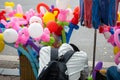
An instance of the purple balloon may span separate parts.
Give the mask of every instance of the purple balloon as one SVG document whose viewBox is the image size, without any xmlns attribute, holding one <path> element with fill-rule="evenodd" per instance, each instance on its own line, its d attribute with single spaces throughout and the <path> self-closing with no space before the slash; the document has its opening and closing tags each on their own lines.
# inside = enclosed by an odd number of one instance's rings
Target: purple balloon
<svg viewBox="0 0 120 80">
<path fill-rule="evenodd" d="M 2 33 L 1 27 L 0 29 L 0 33 Z"/>
<path fill-rule="evenodd" d="M 96 72 L 102 69 L 103 63 L 104 62 L 98 62 L 94 69 L 92 74 L 93 80 L 97 80 L 95 79 L 96 77 Z"/>
<path fill-rule="evenodd" d="M 30 38 L 27 42 L 27 44 L 28 44 L 34 48 L 39 55 L 39 53 L 40 47 L 36 46 Z"/>
</svg>

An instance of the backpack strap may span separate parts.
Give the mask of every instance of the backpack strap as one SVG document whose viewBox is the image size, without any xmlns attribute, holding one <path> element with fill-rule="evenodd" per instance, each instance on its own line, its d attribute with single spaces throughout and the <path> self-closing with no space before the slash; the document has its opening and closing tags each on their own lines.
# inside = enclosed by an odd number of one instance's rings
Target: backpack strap
<svg viewBox="0 0 120 80">
<path fill-rule="evenodd" d="M 51 48 L 51 61 L 54 60 L 56 60 L 58 57 L 58 49 L 56 48 Z"/>
<path fill-rule="evenodd" d="M 67 62 L 75 52 L 76 51 L 70 50 L 68 51 L 63 55 L 61 57 L 64 61 L 66 64 Z"/>
</svg>

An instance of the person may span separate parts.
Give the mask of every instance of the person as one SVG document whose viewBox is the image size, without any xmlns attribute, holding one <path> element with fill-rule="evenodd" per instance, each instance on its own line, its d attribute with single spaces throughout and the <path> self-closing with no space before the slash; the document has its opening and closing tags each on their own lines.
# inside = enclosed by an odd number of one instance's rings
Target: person
<svg viewBox="0 0 120 80">
<path fill-rule="evenodd" d="M 112 66 L 107 69 L 107 74 L 106 72 L 107 78 L 107 80 L 120 80 L 120 63 L 116 66 Z"/>
<path fill-rule="evenodd" d="M 86 52 L 82 51 L 77 48 L 76 47 L 74 44 L 69 44 L 65 43 L 61 45 L 58 49 L 58 54 L 59 52 L 58 56 L 64 55 L 67 51 L 71 50 L 75 50 L 76 51 L 66 64 L 68 69 L 67 68 L 67 73 L 69 76 L 69 80 L 78 80 L 79 78 L 83 78 L 79 80 L 85 80 L 88 76 L 88 70 L 89 72 L 88 67 L 88 57 Z M 51 50 L 51 47 L 49 46 L 47 46 L 42 48 L 41 47 L 39 61 L 40 63 L 39 68 L 40 66 L 39 70 L 39 74 L 40 74 L 45 65 L 48 64 L 49 60 L 50 62 L 50 58 L 51 52 L 50 54 Z"/>
</svg>

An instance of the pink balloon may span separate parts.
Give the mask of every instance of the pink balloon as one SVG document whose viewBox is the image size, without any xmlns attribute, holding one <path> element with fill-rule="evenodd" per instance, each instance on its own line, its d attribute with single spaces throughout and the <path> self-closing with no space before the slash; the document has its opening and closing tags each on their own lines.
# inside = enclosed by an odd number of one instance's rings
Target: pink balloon
<svg viewBox="0 0 120 80">
<path fill-rule="evenodd" d="M 120 29 L 117 29 L 114 34 L 114 40 L 117 46 L 120 47 Z"/>
<path fill-rule="evenodd" d="M 117 65 L 120 63 L 120 52 L 116 54 L 114 60 Z"/>
</svg>

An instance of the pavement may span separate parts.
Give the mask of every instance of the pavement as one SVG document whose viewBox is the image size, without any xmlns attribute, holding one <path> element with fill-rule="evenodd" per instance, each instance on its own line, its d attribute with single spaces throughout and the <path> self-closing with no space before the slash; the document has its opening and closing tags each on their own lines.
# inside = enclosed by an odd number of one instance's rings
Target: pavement
<svg viewBox="0 0 120 80">
<path fill-rule="evenodd" d="M 4 50 L 0 54 L 0 80 L 18 80 L 20 79 L 19 74 L 19 59 L 16 49 L 13 48 L 7 45 L 6 45 Z M 94 31 L 96 30 L 92 29 L 89 29 L 85 27 L 81 26 L 80 26 L 79 30 L 74 30 L 74 32 L 72 34 L 71 38 L 70 43 L 74 43 L 79 49 L 84 51 L 88 54 L 89 66 L 92 67 L 93 54 L 94 36 Z M 110 66 L 115 65 L 114 60 L 113 50 L 113 46 L 107 42 L 108 41 L 104 38 L 103 34 L 100 34 L 97 30 L 97 37 L 96 41 L 97 39 L 96 46 L 96 56 L 95 60 L 97 64 L 98 61 L 102 61 L 104 65 L 103 66 L 104 68 L 108 68 Z M 4 2 L 8 1 L 12 1 L 16 3 L 14 4 L 21 4 L 23 6 L 23 10 L 26 11 L 30 9 L 30 8 L 34 8 L 35 10 L 36 5 L 40 2 L 44 2 L 50 6 L 51 5 L 55 4 L 55 1 L 57 0 L 33 0 L 35 1 L 31 0 L 0 0 L 0 9 L 3 9 L 4 7 Z M 70 0 L 71 8 L 73 9 L 75 6 L 79 6 L 79 0 Z M 11 73 L 12 72 L 14 73 Z"/>
</svg>

